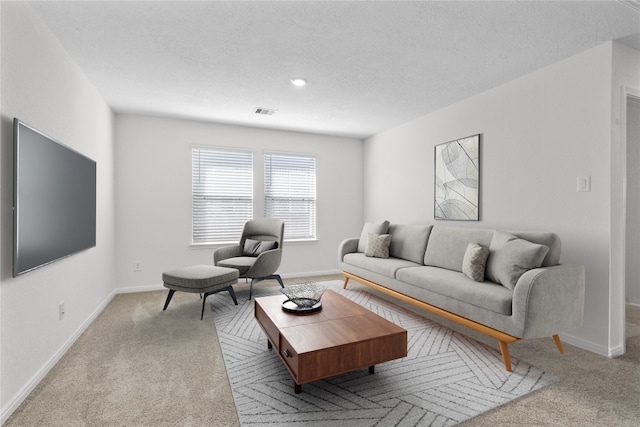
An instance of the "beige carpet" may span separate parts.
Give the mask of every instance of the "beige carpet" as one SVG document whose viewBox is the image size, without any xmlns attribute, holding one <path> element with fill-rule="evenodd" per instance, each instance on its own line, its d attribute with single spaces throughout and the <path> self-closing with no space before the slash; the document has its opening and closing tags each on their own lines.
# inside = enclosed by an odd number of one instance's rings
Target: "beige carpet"
<svg viewBox="0 0 640 427">
<path fill-rule="evenodd" d="M 198 294 L 176 293 L 166 312 L 161 311 L 167 291 L 118 295 L 113 300 L 5 424 L 7 426 L 220 426 L 239 425 L 211 313 L 206 311 L 204 320 L 200 320 L 200 302 Z"/>
<path fill-rule="evenodd" d="M 211 312 L 205 311 L 205 320 L 199 321 L 200 301 L 197 295 L 176 293 L 167 312 L 159 314 L 166 295 L 165 291 L 120 295 L 115 298 L 7 422 L 9 426 L 238 426 L 236 411 L 222 359 Z M 565 344 L 566 355 L 560 355 L 551 339 L 528 340 L 510 345 L 510 354 L 561 378 L 559 382 L 466 422 L 462 426 L 637 426 L 640 419 L 640 308 L 628 306 L 627 337 L 627 354 L 614 360 Z M 497 342 L 426 313 L 420 313 L 496 348 Z M 328 276 L 317 280 L 333 280 L 341 276 Z M 247 285 L 240 284 L 236 288 L 240 294 Z M 268 282 L 258 286 L 270 286 Z"/>
</svg>

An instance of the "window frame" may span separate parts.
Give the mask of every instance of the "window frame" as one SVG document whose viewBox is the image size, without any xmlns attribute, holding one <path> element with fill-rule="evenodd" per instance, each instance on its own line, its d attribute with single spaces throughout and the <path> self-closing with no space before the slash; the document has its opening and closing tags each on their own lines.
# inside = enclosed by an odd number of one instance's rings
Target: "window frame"
<svg viewBox="0 0 640 427">
<path fill-rule="evenodd" d="M 313 162 L 313 195 L 307 194 L 300 197 L 290 197 L 289 200 L 293 199 L 308 198 L 312 201 L 312 212 L 311 216 L 308 220 L 310 229 L 310 232 L 305 235 L 288 235 L 287 231 L 291 229 L 292 221 L 288 221 L 288 218 L 281 218 L 285 220 L 285 235 L 284 240 L 287 242 L 312 242 L 317 241 L 318 237 L 317 217 L 318 213 L 318 155 L 311 153 L 298 153 L 268 150 L 264 150 L 263 155 L 263 205 L 263 215 L 266 217 L 277 217 L 277 215 L 271 215 L 269 210 L 273 200 L 274 195 L 268 186 L 270 182 L 268 174 L 271 169 L 268 165 L 268 159 L 273 156 L 280 157 L 305 159 Z"/>
<path fill-rule="evenodd" d="M 191 156 L 191 247 L 207 247 L 237 243 L 239 242 L 244 224 L 248 220 L 253 219 L 255 210 L 255 181 L 256 173 L 255 154 L 254 150 L 242 148 L 215 146 L 199 145 L 194 145 L 190 146 Z M 206 195 L 202 196 L 196 194 L 195 181 L 196 170 L 195 159 L 195 151 L 215 153 L 228 153 L 231 155 L 248 155 L 250 160 L 250 167 L 245 169 L 250 171 L 250 176 L 244 178 L 245 183 L 244 190 L 250 190 L 243 196 L 233 198 L 238 200 L 249 197 L 248 206 L 244 211 L 249 213 L 240 220 L 235 221 L 233 234 L 222 235 L 217 239 L 196 239 L 196 197 L 206 197 Z M 229 182 L 221 182 L 225 185 L 236 182 L 229 179 Z M 207 234 L 215 234 L 215 230 L 204 232 Z M 213 197 L 225 197 L 221 193 Z M 225 189 L 220 193 L 228 192 L 230 189 Z M 201 168 L 197 170 L 202 174 Z M 233 206 L 233 201 L 229 204 Z"/>
</svg>

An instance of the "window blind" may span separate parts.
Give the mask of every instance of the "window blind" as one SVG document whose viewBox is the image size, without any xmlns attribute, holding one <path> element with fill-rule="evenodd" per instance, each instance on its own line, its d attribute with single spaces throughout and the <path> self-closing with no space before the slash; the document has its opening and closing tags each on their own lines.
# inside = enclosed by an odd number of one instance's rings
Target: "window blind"
<svg viewBox="0 0 640 427">
<path fill-rule="evenodd" d="M 203 243 L 239 241 L 245 223 L 253 217 L 253 156 L 251 152 L 226 150 L 194 147 L 192 151 L 192 221 L 193 243 Z"/>
<path fill-rule="evenodd" d="M 265 153 L 265 217 L 279 218 L 285 221 L 285 239 L 307 239 L 316 237 L 316 157 Z"/>
</svg>

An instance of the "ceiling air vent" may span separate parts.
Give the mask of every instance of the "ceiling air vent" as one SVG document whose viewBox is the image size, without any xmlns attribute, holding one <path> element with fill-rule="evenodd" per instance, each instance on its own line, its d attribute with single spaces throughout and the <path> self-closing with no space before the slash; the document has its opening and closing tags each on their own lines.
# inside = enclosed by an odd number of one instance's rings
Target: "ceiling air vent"
<svg viewBox="0 0 640 427">
<path fill-rule="evenodd" d="M 255 110 L 255 114 L 268 115 L 272 115 L 278 110 L 274 109 L 260 108 L 256 108 Z"/>
</svg>

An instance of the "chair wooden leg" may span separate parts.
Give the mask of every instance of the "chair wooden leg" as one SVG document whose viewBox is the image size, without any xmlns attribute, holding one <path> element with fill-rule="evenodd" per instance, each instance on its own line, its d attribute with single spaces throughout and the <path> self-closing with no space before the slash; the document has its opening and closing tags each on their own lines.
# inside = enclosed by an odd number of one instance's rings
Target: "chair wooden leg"
<svg viewBox="0 0 640 427">
<path fill-rule="evenodd" d="M 345 280 L 343 285 L 343 289 L 346 289 L 347 288 L 348 280 L 349 282 L 349 277 L 345 277 Z"/>
<path fill-rule="evenodd" d="M 500 350 L 501 352 L 505 368 L 508 372 L 512 372 L 512 368 L 507 343 L 502 341 L 499 341 Z"/>
<path fill-rule="evenodd" d="M 552 336 L 558 349 L 561 354 L 564 354 L 564 351 L 562 343 L 560 340 L 559 335 L 556 334 Z"/>
</svg>

